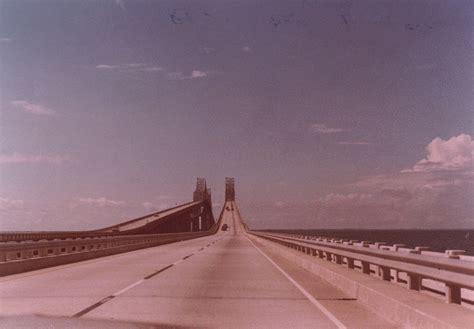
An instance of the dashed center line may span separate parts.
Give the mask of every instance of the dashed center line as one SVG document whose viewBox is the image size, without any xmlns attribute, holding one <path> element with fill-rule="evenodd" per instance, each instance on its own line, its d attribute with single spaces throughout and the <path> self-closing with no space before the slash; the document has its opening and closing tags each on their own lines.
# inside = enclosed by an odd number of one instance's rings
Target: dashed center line
<svg viewBox="0 0 474 329">
<path fill-rule="evenodd" d="M 82 316 L 101 306 L 102 305 L 136 286 L 176 265 L 193 256 L 196 253 L 192 253 L 177 261 L 154 272 L 146 276 L 142 279 L 126 287 L 111 295 L 104 298 L 90 306 L 79 312 L 73 315 L 72 317 L 77 318 Z M 220 239 L 215 240 L 211 243 L 208 244 L 204 247 L 200 248 L 197 252 L 199 252 L 210 246 L 223 238 L 218 238 Z"/>
</svg>

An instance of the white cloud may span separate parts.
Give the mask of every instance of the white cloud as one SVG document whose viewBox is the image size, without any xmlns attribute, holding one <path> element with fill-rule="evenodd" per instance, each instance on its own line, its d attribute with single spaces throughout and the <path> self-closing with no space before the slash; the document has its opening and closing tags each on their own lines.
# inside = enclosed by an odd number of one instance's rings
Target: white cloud
<svg viewBox="0 0 474 329">
<path fill-rule="evenodd" d="M 4 210 L 17 209 L 23 208 L 24 204 L 24 201 L 22 200 L 11 200 L 7 198 L 1 198 L 0 196 L 0 210 Z"/>
<path fill-rule="evenodd" d="M 15 100 L 10 102 L 13 106 L 18 108 L 24 111 L 32 114 L 41 115 L 51 115 L 55 114 L 55 111 L 42 105 L 29 102 L 25 100 Z"/>
<path fill-rule="evenodd" d="M 59 165 L 65 162 L 69 161 L 69 158 L 64 156 L 58 155 L 36 155 L 26 154 L 14 153 L 12 154 L 0 154 L 0 164 L 11 164 L 34 163 L 42 163 L 55 165 Z"/>
<path fill-rule="evenodd" d="M 203 78 L 207 76 L 208 74 L 208 72 L 197 70 L 193 70 L 189 76 L 187 75 L 185 75 L 181 72 L 171 72 L 167 74 L 168 77 L 175 80 L 183 80 L 192 79 Z"/>
<path fill-rule="evenodd" d="M 100 64 L 95 66 L 96 69 L 103 70 L 114 70 L 125 73 L 128 72 L 159 72 L 164 71 L 164 68 L 156 65 L 151 65 L 144 63 L 129 63 L 125 64 L 114 65 L 104 64 Z"/>
<path fill-rule="evenodd" d="M 100 65 L 96 65 L 97 70 L 98 69 L 102 69 L 109 70 L 117 68 L 118 67 L 114 65 L 102 64 L 98 64 Z"/>
<path fill-rule="evenodd" d="M 157 72 L 165 70 L 161 67 L 155 66 L 150 66 L 152 67 L 147 67 L 142 69 L 143 71 L 150 72 Z"/>
<path fill-rule="evenodd" d="M 206 77 L 207 75 L 207 73 L 203 71 L 197 70 L 193 70 L 190 77 L 194 79 L 195 78 L 199 78 Z"/>
<path fill-rule="evenodd" d="M 13 41 L 9 38 L 0 38 L 0 43 L 5 43 Z"/>
<path fill-rule="evenodd" d="M 115 4 L 120 7 L 123 11 L 126 11 L 125 3 L 124 0 L 115 0 Z"/>
<path fill-rule="evenodd" d="M 410 169 L 402 170 L 402 173 L 417 173 L 424 172 L 445 171 L 468 170 L 473 170 L 474 142 L 471 136 L 466 134 L 462 134 L 448 140 L 444 140 L 438 137 L 432 140 L 426 148 L 427 153 L 427 157 L 419 161 Z"/>
<path fill-rule="evenodd" d="M 459 187 L 463 185 L 463 181 L 461 179 L 457 179 L 447 180 L 441 179 L 439 180 L 434 180 L 423 185 L 422 188 L 431 189 L 445 189 L 451 187 Z"/>
<path fill-rule="evenodd" d="M 145 67 L 147 65 L 144 63 L 131 63 L 127 64 L 128 67 L 137 68 L 141 67 Z"/>
<path fill-rule="evenodd" d="M 365 193 L 353 193 L 343 194 L 335 193 L 331 193 L 319 199 L 320 202 L 327 205 L 339 205 L 348 203 L 357 204 L 368 204 L 373 201 L 373 195 Z"/>
<path fill-rule="evenodd" d="M 101 198 L 79 198 L 78 202 L 81 204 L 89 205 L 93 205 L 103 207 L 107 206 L 114 207 L 125 205 L 123 201 L 119 201 L 108 199 L 104 197 L 99 197 Z"/>
<path fill-rule="evenodd" d="M 169 203 L 167 202 L 161 202 L 155 203 L 147 201 L 146 201 L 141 204 L 146 210 L 147 211 L 157 211 L 167 209 L 171 207 Z"/>
<path fill-rule="evenodd" d="M 341 145 L 360 145 L 358 146 L 366 145 L 370 145 L 373 144 L 369 142 L 357 141 L 352 141 L 354 142 L 348 141 L 341 141 L 336 144 Z"/>
<path fill-rule="evenodd" d="M 151 211 L 152 210 L 157 209 L 157 206 L 151 202 L 145 201 L 147 202 L 143 202 L 142 205 L 147 211 Z"/>
<path fill-rule="evenodd" d="M 310 129 L 314 132 L 322 134 L 326 134 L 337 133 L 341 132 L 344 130 L 341 128 L 336 128 L 328 127 L 326 124 L 322 123 L 315 123 L 310 125 Z"/>
<path fill-rule="evenodd" d="M 215 50 L 214 48 L 204 47 L 203 46 L 202 50 L 204 53 L 209 54 Z"/>
<path fill-rule="evenodd" d="M 250 52 L 251 50 L 251 48 L 247 46 L 244 46 L 242 49 L 242 51 L 246 52 Z"/>
<path fill-rule="evenodd" d="M 184 79 L 186 78 L 183 76 L 182 72 L 170 72 L 166 75 L 171 79 L 177 80 Z"/>
</svg>

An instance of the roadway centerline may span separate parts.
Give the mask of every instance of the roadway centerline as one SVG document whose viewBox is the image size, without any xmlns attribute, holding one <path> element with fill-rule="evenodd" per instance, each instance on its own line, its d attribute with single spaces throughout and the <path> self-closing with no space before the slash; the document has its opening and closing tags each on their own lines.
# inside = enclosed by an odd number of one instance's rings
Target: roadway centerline
<svg viewBox="0 0 474 329">
<path fill-rule="evenodd" d="M 196 253 L 192 253 L 175 262 L 156 271 L 152 273 L 124 288 L 115 293 L 104 298 L 90 306 L 77 313 L 72 316 L 74 318 L 78 318 L 88 313 L 104 304 L 127 291 L 153 277 L 180 263 L 189 258 L 193 256 Z M 208 244 L 204 247 L 200 248 L 197 252 L 201 251 L 222 239 L 223 238 L 216 239 L 212 243 Z"/>
<path fill-rule="evenodd" d="M 247 236 L 246 237 L 248 240 L 261 255 L 262 255 L 278 270 L 301 292 L 304 296 L 336 325 L 340 329 L 347 329 L 347 327 L 341 322 L 325 307 L 320 303 L 305 289 L 298 283 L 284 270 L 277 264 L 258 247 L 254 244 L 252 240 Z"/>
</svg>

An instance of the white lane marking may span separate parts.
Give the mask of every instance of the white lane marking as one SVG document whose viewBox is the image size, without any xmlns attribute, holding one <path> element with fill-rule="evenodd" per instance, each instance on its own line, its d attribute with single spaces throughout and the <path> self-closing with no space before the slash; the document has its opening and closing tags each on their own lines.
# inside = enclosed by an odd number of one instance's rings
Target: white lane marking
<svg viewBox="0 0 474 329">
<path fill-rule="evenodd" d="M 110 296 L 112 296 L 116 297 L 120 295 L 145 281 L 145 279 L 142 279 L 130 285 L 115 293 Z M 183 259 L 179 259 L 179 260 L 173 263 L 173 267 L 174 266 L 184 261 Z"/>
<path fill-rule="evenodd" d="M 111 295 L 116 297 L 122 294 L 128 290 L 132 288 L 145 281 L 145 279 L 142 279 L 128 286 L 117 292 Z"/>
<path fill-rule="evenodd" d="M 246 236 L 246 237 L 253 246 L 276 268 L 297 288 L 299 289 L 301 293 L 307 297 L 310 302 L 314 305 L 325 315 L 340 329 L 347 329 L 347 327 L 342 323 L 326 308 L 320 303 L 307 291 L 299 284 L 287 273 L 278 265 L 270 258 L 259 248 Z"/>
<path fill-rule="evenodd" d="M 184 261 L 182 260 L 184 259 L 181 259 L 173 263 L 173 265 L 176 265 Z"/>
</svg>

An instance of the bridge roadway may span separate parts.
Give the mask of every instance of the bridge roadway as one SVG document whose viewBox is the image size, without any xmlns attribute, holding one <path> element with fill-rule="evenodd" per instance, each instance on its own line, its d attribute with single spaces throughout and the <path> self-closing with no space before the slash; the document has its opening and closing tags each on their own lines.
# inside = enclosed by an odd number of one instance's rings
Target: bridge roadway
<svg viewBox="0 0 474 329">
<path fill-rule="evenodd" d="M 230 226 L 228 231 L 220 231 L 215 235 L 107 257 L 4 277 L 0 279 L 0 327 L 34 327 L 39 323 L 43 325 L 49 321 L 69 321 L 60 323 L 59 327 L 71 327 L 83 324 L 87 327 L 113 328 L 120 328 L 126 323 L 127 328 L 153 325 L 160 328 L 340 328 L 348 327 L 371 328 L 391 328 L 392 326 L 352 301 L 345 300 L 342 292 L 318 280 L 307 272 L 298 270 L 278 259 L 270 260 L 265 255 L 263 246 L 249 240 L 243 228 L 236 206 L 233 202 L 227 202 L 225 206 L 234 207 L 234 211 L 224 211 L 222 222 Z M 41 315 L 46 317 L 24 317 L 32 314 Z M 58 320 L 51 320 L 51 316 L 65 317 Z M 297 278 L 300 283 L 292 283 L 293 278 Z"/>
</svg>

